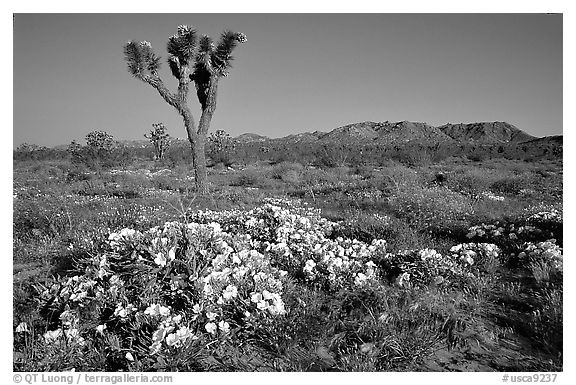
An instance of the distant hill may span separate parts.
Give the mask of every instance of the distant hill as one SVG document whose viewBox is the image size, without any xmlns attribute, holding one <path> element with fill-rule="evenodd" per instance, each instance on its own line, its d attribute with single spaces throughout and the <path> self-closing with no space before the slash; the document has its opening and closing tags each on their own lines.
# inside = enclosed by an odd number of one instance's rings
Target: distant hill
<svg viewBox="0 0 576 385">
<path fill-rule="evenodd" d="M 425 123 L 416 122 L 402 121 L 403 122 L 389 123 L 390 122 L 380 123 L 376 130 L 379 135 L 379 142 L 391 144 L 396 143 L 415 142 L 433 144 L 438 143 L 451 142 L 454 140 L 437 128 Z"/>
<path fill-rule="evenodd" d="M 285 137 L 272 139 L 273 141 L 278 142 L 301 143 L 311 143 L 315 142 L 322 137 L 326 135 L 326 132 L 316 131 L 311 133 L 309 132 L 294 134 L 289 135 Z"/>
<path fill-rule="evenodd" d="M 347 125 L 336 128 L 328 132 L 319 132 L 290 135 L 283 138 L 272 139 L 276 142 L 312 142 L 317 140 L 322 143 L 337 142 L 343 143 L 352 142 L 356 143 L 360 142 L 387 145 L 394 145 L 406 143 L 434 144 L 443 143 L 471 143 L 482 144 L 505 143 L 519 143 L 535 139 L 536 138 L 505 122 L 491 122 L 448 124 L 439 127 L 435 127 L 426 123 L 405 121 L 395 122 L 377 122 L 367 121 Z"/>
<path fill-rule="evenodd" d="M 361 123 L 357 123 L 351 124 L 337 128 L 319 137 L 320 140 L 324 142 L 329 141 L 343 141 L 345 142 L 351 140 L 365 140 L 369 141 L 377 139 L 379 136 L 375 129 L 378 125 L 378 123 L 370 122 L 363 122 Z"/>
<path fill-rule="evenodd" d="M 245 133 L 240 135 L 235 138 L 234 139 L 239 142 L 258 142 L 265 141 L 269 139 L 268 137 L 257 134 L 251 133 Z"/>
<path fill-rule="evenodd" d="M 333 141 L 375 141 L 379 144 L 398 144 L 410 142 L 431 143 L 452 142 L 452 139 L 437 128 L 424 123 L 404 121 L 398 122 L 374 122 L 368 121 L 366 122 L 350 124 L 333 130 L 321 137 L 320 140 L 324 142 Z"/>
<path fill-rule="evenodd" d="M 480 122 L 478 123 L 470 123 L 448 124 L 438 127 L 443 133 L 457 141 L 464 142 L 497 143 L 518 143 L 527 141 L 535 138 L 512 125 L 505 122 Z"/>
</svg>

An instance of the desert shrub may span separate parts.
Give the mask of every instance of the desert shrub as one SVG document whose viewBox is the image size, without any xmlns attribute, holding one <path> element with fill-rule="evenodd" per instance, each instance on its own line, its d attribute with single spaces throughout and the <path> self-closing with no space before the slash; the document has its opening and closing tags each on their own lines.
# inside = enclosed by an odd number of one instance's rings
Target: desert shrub
<svg viewBox="0 0 576 385">
<path fill-rule="evenodd" d="M 328 144 L 325 144 L 320 148 L 316 157 L 317 164 L 322 167 L 336 167 L 343 166 L 347 165 L 354 156 L 357 151 L 357 149 L 352 146 L 340 143 L 332 143 Z"/>
<path fill-rule="evenodd" d="M 401 188 L 409 188 L 423 185 L 420 174 L 415 170 L 395 162 L 389 162 L 380 172 L 375 175 L 374 183 L 392 187 L 397 191 Z"/>
<path fill-rule="evenodd" d="M 524 176 L 515 176 L 502 179 L 493 182 L 490 186 L 491 191 L 496 193 L 500 193 L 510 195 L 518 195 L 522 189 L 530 188 L 531 184 L 530 180 Z"/>
<path fill-rule="evenodd" d="M 232 180 L 232 185 L 237 186 L 261 186 L 266 184 L 269 180 L 268 173 L 261 168 L 250 166 L 236 173 L 233 182 Z"/>
<path fill-rule="evenodd" d="M 449 173 L 446 178 L 445 186 L 456 192 L 460 192 L 471 195 L 476 195 L 488 190 L 493 182 L 494 180 L 494 172 L 492 171 L 481 168 L 475 168 L 465 167 L 467 168 L 457 169 Z"/>
<path fill-rule="evenodd" d="M 279 179 L 289 183 L 295 183 L 299 182 L 301 174 L 304 168 L 300 163 L 285 162 L 281 162 L 273 166 L 271 172 L 271 177 L 275 179 Z"/>
<path fill-rule="evenodd" d="M 419 149 L 409 147 L 411 148 L 406 148 L 396 154 L 392 158 L 397 161 L 408 166 L 414 167 L 418 167 L 430 165 L 433 161 L 433 156 L 428 150 L 424 149 Z"/>
<path fill-rule="evenodd" d="M 325 170 L 314 168 L 307 168 L 302 172 L 301 179 L 301 183 L 311 186 L 316 186 L 327 185 L 335 183 L 338 181 L 338 178 L 333 174 Z"/>
<path fill-rule="evenodd" d="M 464 219 L 474 212 L 469 199 L 460 194 L 454 192 L 447 189 L 438 187 L 428 188 L 413 187 L 406 189 L 401 189 L 393 196 L 389 200 L 389 205 L 394 214 L 405 219 L 412 224 L 425 226 L 444 221 L 455 221 Z"/>
</svg>

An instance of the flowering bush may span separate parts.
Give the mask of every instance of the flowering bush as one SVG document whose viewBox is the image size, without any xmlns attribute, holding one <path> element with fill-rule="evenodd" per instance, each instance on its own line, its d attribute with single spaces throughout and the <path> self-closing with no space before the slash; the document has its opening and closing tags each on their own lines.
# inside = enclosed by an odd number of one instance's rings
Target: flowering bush
<svg viewBox="0 0 576 385">
<path fill-rule="evenodd" d="M 563 271 L 563 262 L 562 249 L 556 244 L 554 239 L 543 242 L 534 243 L 530 242 L 524 244 L 521 251 L 518 255 L 519 260 L 527 264 L 543 263 L 549 266 L 554 271 L 562 273 Z"/>
<path fill-rule="evenodd" d="M 535 213 L 528 217 L 528 222 L 537 224 L 542 222 L 551 221 L 562 223 L 563 221 L 562 213 L 554 208 L 549 211 L 543 211 Z"/>
<path fill-rule="evenodd" d="M 240 211 L 236 210 L 216 212 L 211 211 L 197 212 L 191 218 L 196 221 L 205 222 L 215 217 L 226 231 L 238 233 L 249 233 L 252 241 L 252 246 L 270 258 L 272 264 L 288 272 L 295 278 L 332 290 L 364 284 L 367 280 L 374 280 L 376 276 L 372 259 L 385 252 L 385 240 L 374 240 L 371 244 L 339 237 L 334 240 L 329 238 L 332 232 L 338 225 L 320 216 L 319 210 L 301 206 L 298 202 L 274 199 L 269 199 L 266 204 L 249 211 Z"/>
<path fill-rule="evenodd" d="M 269 259 L 251 248 L 249 235 L 231 235 L 222 231 L 217 223 L 208 224 L 168 222 L 162 228 L 156 227 L 143 233 L 129 228 L 110 234 L 108 243 L 102 254 L 83 262 L 85 274 L 59 280 L 41 292 L 43 307 L 60 316 L 60 320 L 45 335 L 46 344 L 64 339 L 82 341 L 82 334 L 105 338 L 114 335 L 122 344 L 122 349 L 127 349 L 136 359 L 156 354 L 166 349 L 177 349 L 197 339 L 227 338 L 229 334 L 258 318 L 286 314 L 281 295 L 283 287 L 282 280 L 287 273 L 271 266 Z M 79 330 L 76 325 L 96 324 L 93 330 Z"/>
<path fill-rule="evenodd" d="M 498 259 L 501 254 L 501 250 L 495 244 L 485 243 L 467 243 L 465 244 L 461 244 L 454 246 L 450 249 L 453 258 L 459 260 L 465 265 L 475 270 L 489 273 L 494 272 L 497 267 L 499 266 Z"/>
</svg>

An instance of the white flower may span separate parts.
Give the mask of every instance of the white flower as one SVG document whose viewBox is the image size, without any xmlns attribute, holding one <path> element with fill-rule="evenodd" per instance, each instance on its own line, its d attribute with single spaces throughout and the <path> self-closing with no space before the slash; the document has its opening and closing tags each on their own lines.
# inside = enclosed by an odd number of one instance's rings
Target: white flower
<svg viewBox="0 0 576 385">
<path fill-rule="evenodd" d="M 134 358 L 130 352 L 127 352 L 125 356 L 125 358 L 129 361 L 134 361 Z"/>
<path fill-rule="evenodd" d="M 215 222 L 212 222 L 207 225 L 212 228 L 214 233 L 221 233 L 221 227 L 219 223 Z"/>
<path fill-rule="evenodd" d="M 362 273 L 358 273 L 356 277 L 354 282 L 356 286 L 361 286 L 365 284 L 367 280 L 367 276 L 366 275 Z"/>
<path fill-rule="evenodd" d="M 229 333 L 230 329 L 230 324 L 225 321 L 220 321 L 218 325 L 219 329 L 225 334 Z"/>
<path fill-rule="evenodd" d="M 167 260 L 164 255 L 160 252 L 159 252 L 154 260 L 154 262 L 158 265 L 163 267 L 166 266 Z"/>
<path fill-rule="evenodd" d="M 118 304 L 115 310 L 114 315 L 114 316 L 118 316 L 122 318 L 123 318 L 127 317 L 128 313 L 126 309 L 120 304 Z"/>
<path fill-rule="evenodd" d="M 175 345 L 180 341 L 175 333 L 170 333 L 166 338 L 166 344 L 171 347 Z"/>
<path fill-rule="evenodd" d="M 274 298 L 273 294 L 266 290 L 264 290 L 262 294 L 262 295 L 265 301 L 266 300 L 272 300 Z"/>
<path fill-rule="evenodd" d="M 207 318 L 211 321 L 215 320 L 218 314 L 213 312 L 208 311 L 207 313 L 206 311 L 206 314 Z"/>
<path fill-rule="evenodd" d="M 251 295 L 251 301 L 255 303 L 262 301 L 262 294 L 256 292 Z"/>
<path fill-rule="evenodd" d="M 313 269 L 315 268 L 316 264 L 313 260 L 308 260 L 306 263 L 304 269 L 303 267 L 304 272 L 306 272 L 310 274 L 312 274 Z"/>
<path fill-rule="evenodd" d="M 474 264 L 474 260 L 468 253 L 464 255 L 459 258 L 464 262 L 469 265 L 473 265 Z"/>
<path fill-rule="evenodd" d="M 205 327 L 206 331 L 211 334 L 213 335 L 215 334 L 217 330 L 217 326 L 215 323 L 211 322 L 210 322 L 205 325 Z"/>
<path fill-rule="evenodd" d="M 102 335 L 104 334 L 104 330 L 108 327 L 104 324 L 100 324 L 102 325 L 98 325 L 96 328 L 97 333 L 101 334 Z"/>
<path fill-rule="evenodd" d="M 224 291 L 222 295 L 225 300 L 229 300 L 238 296 L 238 291 L 236 286 L 232 285 L 228 285 Z"/>
<path fill-rule="evenodd" d="M 192 337 L 192 334 L 189 328 L 185 326 L 182 326 L 176 333 L 176 334 L 180 340 L 186 340 L 191 337 Z"/>
<path fill-rule="evenodd" d="M 152 304 L 144 311 L 144 315 L 145 314 L 153 316 L 157 316 L 168 317 L 170 314 L 170 309 L 166 307 L 159 304 Z"/>
</svg>

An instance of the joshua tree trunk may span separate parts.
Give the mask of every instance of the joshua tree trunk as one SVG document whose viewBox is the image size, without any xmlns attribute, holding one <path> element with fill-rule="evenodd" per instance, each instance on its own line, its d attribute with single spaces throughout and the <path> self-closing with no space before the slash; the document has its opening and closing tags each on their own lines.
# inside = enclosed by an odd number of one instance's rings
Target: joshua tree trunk
<svg viewBox="0 0 576 385">
<path fill-rule="evenodd" d="M 188 135 L 191 144 L 194 164 L 196 187 L 201 194 L 205 194 L 207 191 L 207 174 L 205 152 L 205 146 L 207 134 L 209 130 L 211 121 L 216 107 L 216 100 L 218 79 L 214 78 L 208 82 L 208 87 L 201 91 L 205 92 L 204 97 L 199 96 L 202 108 L 202 113 L 198 125 L 197 135 L 195 135 L 195 140 L 190 140 L 190 130 Z"/>
<path fill-rule="evenodd" d="M 207 174 L 205 154 L 205 140 L 202 138 L 198 138 L 197 142 L 191 143 L 193 163 L 194 167 L 195 175 L 195 184 L 197 189 L 200 194 L 204 194 L 207 193 Z"/>
<path fill-rule="evenodd" d="M 195 186 L 198 192 L 201 194 L 207 193 L 207 172 L 205 154 L 205 135 L 202 135 L 201 130 L 196 131 L 196 126 L 192 116 L 188 108 L 187 107 L 181 110 L 181 111 L 191 148 L 193 164 L 195 176 Z"/>
</svg>

